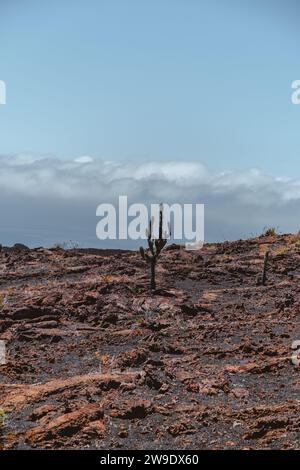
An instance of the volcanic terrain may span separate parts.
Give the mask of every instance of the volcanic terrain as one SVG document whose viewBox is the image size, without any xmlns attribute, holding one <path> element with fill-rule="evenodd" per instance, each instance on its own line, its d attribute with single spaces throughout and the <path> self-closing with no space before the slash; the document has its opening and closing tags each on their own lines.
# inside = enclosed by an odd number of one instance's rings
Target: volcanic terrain
<svg viewBox="0 0 300 470">
<path fill-rule="evenodd" d="M 7 353 L 6 364 L 0 365 L 0 442 L 3 449 L 291 449 L 300 448 L 300 367 L 292 363 L 292 343 L 300 338 L 300 237 L 290 235 L 257 237 L 249 240 L 205 245 L 201 251 L 189 252 L 178 246 L 169 246 L 162 253 L 157 266 L 157 291 L 149 292 L 149 271 L 139 253 L 131 252 L 73 249 L 28 249 L 21 245 L 0 250 L 0 339 L 5 341 Z M 262 286 L 261 277 L 266 250 L 270 253 L 267 268 L 267 282 Z"/>
</svg>

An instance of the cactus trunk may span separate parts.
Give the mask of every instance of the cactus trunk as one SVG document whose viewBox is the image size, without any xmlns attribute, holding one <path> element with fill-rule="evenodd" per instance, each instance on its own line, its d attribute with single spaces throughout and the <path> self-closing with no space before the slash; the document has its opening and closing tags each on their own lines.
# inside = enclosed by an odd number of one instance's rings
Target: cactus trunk
<svg viewBox="0 0 300 470">
<path fill-rule="evenodd" d="M 264 259 L 263 273 L 262 276 L 262 285 L 265 285 L 267 280 L 267 273 L 268 263 L 269 255 L 269 251 L 266 251 Z"/>
<path fill-rule="evenodd" d="M 155 270 L 155 258 L 152 258 L 150 263 L 151 271 L 150 289 L 153 291 L 156 290 Z"/>
</svg>

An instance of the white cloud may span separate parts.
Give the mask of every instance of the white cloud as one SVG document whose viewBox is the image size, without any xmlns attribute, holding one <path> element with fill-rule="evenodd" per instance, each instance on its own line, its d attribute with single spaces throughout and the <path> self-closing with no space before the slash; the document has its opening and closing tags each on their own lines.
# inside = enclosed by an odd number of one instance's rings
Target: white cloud
<svg viewBox="0 0 300 470">
<path fill-rule="evenodd" d="M 91 163 L 95 160 L 90 156 L 86 155 L 87 156 L 82 156 L 74 159 L 75 162 L 78 163 L 86 164 L 87 163 Z"/>
<path fill-rule="evenodd" d="M 82 240 L 91 240 L 97 222 L 95 212 L 97 205 L 103 202 L 116 202 L 119 195 L 127 195 L 130 202 L 196 202 L 205 204 L 206 239 L 217 240 L 249 236 L 253 233 L 258 233 L 266 226 L 279 226 L 282 231 L 297 231 L 300 227 L 297 215 L 300 202 L 300 178 L 273 177 L 256 169 L 240 171 L 210 171 L 204 164 L 196 162 L 178 162 L 104 161 L 85 156 L 70 160 L 60 160 L 53 157 L 41 157 L 22 154 L 10 157 L 0 155 L 0 190 L 1 222 L 0 233 L 10 224 L 22 234 L 26 225 L 27 232 L 31 233 L 34 223 L 38 234 L 42 223 L 44 231 L 54 227 L 59 235 L 47 237 L 55 242 L 64 239 L 78 239 L 79 231 Z M 39 238 L 37 243 L 45 244 L 44 240 Z M 24 240 L 20 234 L 18 241 Z"/>
<path fill-rule="evenodd" d="M 213 197 L 228 196 L 242 203 L 264 206 L 281 204 L 294 200 L 300 200 L 300 179 L 277 178 L 263 173 L 257 169 L 252 169 L 241 171 L 211 172 L 203 163 L 191 162 L 143 162 L 109 161 L 95 160 L 89 156 L 84 156 L 71 160 L 63 160 L 47 157 L 39 157 L 23 154 L 11 157 L 0 156 L 0 195 L 5 193 L 28 196 L 39 196 L 44 198 L 85 199 L 116 197 L 119 190 L 140 200 L 154 196 L 158 198 L 167 194 L 168 199 L 192 196 L 195 201 L 204 197 Z"/>
</svg>

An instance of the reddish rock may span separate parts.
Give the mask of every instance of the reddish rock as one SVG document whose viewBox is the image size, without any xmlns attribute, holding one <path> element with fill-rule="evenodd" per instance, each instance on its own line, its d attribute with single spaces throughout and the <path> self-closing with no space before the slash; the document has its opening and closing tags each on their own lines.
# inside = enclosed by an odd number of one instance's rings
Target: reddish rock
<svg viewBox="0 0 300 470">
<path fill-rule="evenodd" d="M 104 416 L 103 410 L 100 404 L 91 404 L 73 412 L 62 415 L 54 419 L 42 427 L 37 427 L 26 432 L 25 441 L 35 445 L 44 440 L 54 439 L 72 436 L 81 430 L 88 423 L 90 423 L 88 427 L 85 428 L 85 432 L 91 426 L 90 421 L 95 421 Z M 103 421 L 101 424 L 101 430 L 103 434 L 104 428 Z M 94 426 L 99 428 L 99 422 Z"/>
<path fill-rule="evenodd" d="M 143 419 L 154 411 L 153 405 L 152 405 L 151 401 L 145 400 L 140 400 L 138 401 L 130 401 L 123 404 L 123 406 L 115 409 L 111 412 L 111 416 L 115 418 L 127 419 L 131 420 L 136 419 Z"/>
</svg>

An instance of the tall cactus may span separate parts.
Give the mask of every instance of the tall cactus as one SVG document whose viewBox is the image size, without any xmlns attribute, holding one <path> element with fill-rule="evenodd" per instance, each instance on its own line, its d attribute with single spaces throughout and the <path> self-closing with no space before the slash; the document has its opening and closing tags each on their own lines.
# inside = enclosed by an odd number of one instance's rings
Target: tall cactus
<svg viewBox="0 0 300 470">
<path fill-rule="evenodd" d="M 150 219 L 149 223 L 149 227 L 146 234 L 148 241 L 148 249 L 145 251 L 143 247 L 140 247 L 140 252 L 141 256 L 150 266 L 151 273 L 150 286 L 151 291 L 156 291 L 156 281 L 155 270 L 157 261 L 160 254 L 167 242 L 167 238 L 171 235 L 170 226 L 169 227 L 169 235 L 163 232 L 163 204 L 160 204 L 159 215 L 159 234 L 157 240 L 154 236 L 153 232 L 154 218 Z"/>
</svg>

